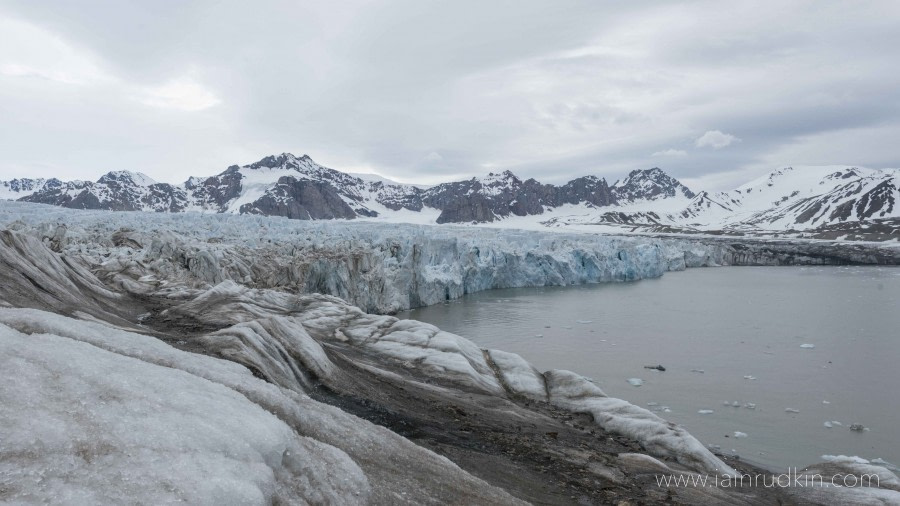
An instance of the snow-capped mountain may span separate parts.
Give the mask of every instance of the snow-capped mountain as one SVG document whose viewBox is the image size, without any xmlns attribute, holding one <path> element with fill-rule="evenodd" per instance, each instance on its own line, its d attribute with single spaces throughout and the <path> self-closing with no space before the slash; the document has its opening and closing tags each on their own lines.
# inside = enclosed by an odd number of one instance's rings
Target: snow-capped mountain
<svg viewBox="0 0 900 506">
<path fill-rule="evenodd" d="M 422 200 L 424 205 L 441 210 L 436 223 L 491 222 L 511 216 L 522 216 L 541 215 L 548 209 L 567 204 L 583 203 L 589 206 L 607 206 L 615 203 L 606 181 L 592 176 L 582 177 L 560 186 L 543 184 L 533 179 L 523 181 L 508 170 L 498 174 L 490 173 L 486 177 L 442 184 L 429 188 L 423 192 Z"/>
<path fill-rule="evenodd" d="M 676 179 L 671 177 L 659 168 L 653 168 L 648 170 L 635 170 L 629 173 L 626 178 L 613 184 L 611 190 L 617 201 L 622 204 L 682 197 L 689 199 L 694 198 L 694 193 Z"/>
<path fill-rule="evenodd" d="M 382 181 L 369 181 L 318 165 L 307 156 L 299 157 L 286 153 L 278 156 L 269 156 L 255 163 L 243 166 L 234 165 L 217 175 L 209 177 L 191 177 L 182 185 L 158 183 L 143 174 L 125 171 L 116 171 L 108 173 L 95 182 L 86 181 L 32 180 L 16 180 L 0 183 L 5 190 L 2 196 L 6 198 L 83 209 L 171 212 L 189 211 L 243 213 L 284 216 L 297 219 L 353 218 L 357 216 L 377 216 L 388 211 L 404 209 L 421 210 L 421 190 L 417 187 Z"/>
<path fill-rule="evenodd" d="M 679 188 L 680 183 L 665 185 L 668 191 L 662 192 L 635 173 L 612 187 L 619 207 L 594 210 L 569 210 L 551 217 L 542 223 L 551 227 L 580 228 L 653 232 L 780 233 L 788 231 L 813 237 L 832 238 L 846 237 L 871 240 L 900 239 L 900 214 L 898 184 L 900 173 L 897 169 L 874 170 L 858 167 L 784 167 L 730 191 L 692 193 L 688 188 Z M 641 197 L 641 191 L 627 192 L 621 189 L 625 187 L 644 188 L 649 197 Z M 657 181 L 663 178 L 655 169 Z"/>
<path fill-rule="evenodd" d="M 701 191 L 673 221 L 703 227 L 738 228 L 755 228 L 772 230 L 793 229 L 805 229 L 848 222 L 859 222 L 900 217 L 900 210 L 897 206 L 900 171 L 894 169 L 878 170 L 829 166 L 825 167 L 789 167 L 777 170 L 731 191 L 712 194 Z"/>
<path fill-rule="evenodd" d="M 16 200 L 20 198 L 31 194 L 42 189 L 46 185 L 56 185 L 61 184 L 61 181 L 54 179 L 47 180 L 42 178 L 36 179 L 22 178 L 20 179 L 14 179 L 7 181 L 0 181 L 0 200 Z"/>
<path fill-rule="evenodd" d="M 513 216 L 541 215 L 546 209 L 566 204 L 584 203 L 591 206 L 610 206 L 616 202 L 605 180 L 590 176 L 577 179 L 561 186 L 543 184 L 533 179 L 523 181 L 509 171 L 426 188 L 398 183 L 383 178 L 352 175 L 319 165 L 306 155 L 299 157 L 285 153 L 242 166 L 233 165 L 218 175 L 207 177 L 191 177 L 183 185 L 159 184 L 143 174 L 120 171 L 108 173 L 95 182 L 80 181 L 22 184 L 18 179 L 3 184 L 12 189 L 3 194 L 4 198 L 82 209 L 133 210 L 164 212 L 192 211 L 283 216 L 294 219 L 323 219 L 367 217 L 388 217 L 400 211 L 426 214 L 430 223 L 490 222 Z"/>
<path fill-rule="evenodd" d="M 603 230 L 600 225 L 623 231 L 724 231 L 850 230 L 870 227 L 900 233 L 900 214 L 897 169 L 876 170 L 852 167 L 785 167 L 728 192 L 694 192 L 659 168 L 635 170 L 611 186 L 602 178 L 587 175 L 562 185 L 545 184 L 532 179 L 522 180 L 509 170 L 426 188 L 394 182 L 377 176 L 349 174 L 321 166 L 308 157 L 285 153 L 242 166 L 234 165 L 212 177 L 192 177 L 180 186 L 157 182 L 143 174 L 125 171 L 109 172 L 95 182 L 51 179 L 16 179 L 0 183 L 0 198 L 35 202 L 82 209 L 169 212 L 195 211 L 214 213 L 255 214 L 305 220 L 371 218 L 400 222 L 435 223 L 493 223 L 501 226 Z"/>
</svg>

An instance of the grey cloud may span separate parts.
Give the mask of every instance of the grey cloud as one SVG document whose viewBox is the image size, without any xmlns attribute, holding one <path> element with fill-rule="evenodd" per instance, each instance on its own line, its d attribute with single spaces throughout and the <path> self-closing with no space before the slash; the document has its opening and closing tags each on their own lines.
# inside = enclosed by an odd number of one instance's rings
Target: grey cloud
<svg viewBox="0 0 900 506">
<path fill-rule="evenodd" d="M 817 143 L 849 129 L 880 138 L 900 125 L 900 63 L 887 48 L 900 45 L 900 9 L 894 1 L 860 2 L 850 11 L 843 2 L 818 2 L 815 6 L 788 2 L 631 2 L 626 5 L 590 1 L 440 2 L 263 2 L 253 4 L 198 0 L 179 2 L 128 2 L 0 1 L 0 14 L 29 22 L 100 63 L 108 81 L 88 85 L 40 84 L 3 73 L 5 52 L 0 51 L 0 177 L 53 169 L 47 176 L 94 178 L 110 168 L 140 170 L 159 180 L 180 181 L 190 174 L 206 174 L 282 151 L 305 153 L 334 168 L 371 170 L 406 180 L 436 181 L 508 168 L 524 176 L 555 182 L 590 173 L 615 179 L 632 169 L 659 165 L 679 177 L 723 181 L 714 174 L 764 170 L 769 161 L 791 154 L 799 166 L 814 158 Z M 148 106 L 141 94 L 187 80 L 213 98 L 190 110 Z M 716 129 L 742 139 L 721 150 L 695 148 L 696 138 Z M 856 163 L 900 165 L 900 154 L 840 151 Z"/>
</svg>

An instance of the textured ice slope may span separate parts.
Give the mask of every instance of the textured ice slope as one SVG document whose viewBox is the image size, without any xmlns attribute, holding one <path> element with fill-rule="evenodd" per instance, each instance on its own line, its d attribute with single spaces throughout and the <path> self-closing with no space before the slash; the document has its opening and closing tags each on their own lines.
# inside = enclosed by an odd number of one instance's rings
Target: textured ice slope
<svg viewBox="0 0 900 506">
<path fill-rule="evenodd" d="M 272 504 L 443 503 L 452 497 L 474 503 L 516 504 L 517 500 L 463 471 L 444 458 L 415 445 L 392 432 L 310 399 L 298 389 L 283 388 L 255 378 L 247 368 L 232 362 L 181 351 L 151 337 L 35 310 L 0 308 L 0 399 L 0 418 L 5 433 L 0 443 L 0 490 L 13 501 L 65 503 L 182 502 L 201 504 Z"/>
</svg>

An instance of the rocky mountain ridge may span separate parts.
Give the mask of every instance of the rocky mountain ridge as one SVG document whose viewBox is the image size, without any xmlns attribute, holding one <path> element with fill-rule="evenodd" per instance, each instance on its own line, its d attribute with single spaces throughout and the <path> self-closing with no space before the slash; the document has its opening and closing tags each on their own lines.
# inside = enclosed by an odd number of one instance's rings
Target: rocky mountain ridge
<svg viewBox="0 0 900 506">
<path fill-rule="evenodd" d="M 138 172 L 110 171 L 95 182 L 52 179 L 16 179 L 0 182 L 0 198 L 82 209 L 167 212 L 191 211 L 276 216 L 305 220 L 372 218 L 396 222 L 443 223 L 494 223 L 503 226 L 576 227 L 611 227 L 618 231 L 735 231 L 758 230 L 778 231 L 832 228 L 863 230 L 875 223 L 893 230 L 895 220 L 900 220 L 898 171 L 839 167 L 782 168 L 729 192 L 695 192 L 658 168 L 635 170 L 613 184 L 595 176 L 580 177 L 562 185 L 545 184 L 533 179 L 522 180 L 510 170 L 424 188 L 380 179 L 365 179 L 317 164 L 309 157 L 285 153 L 242 166 L 234 165 L 212 177 L 192 177 L 180 185 L 157 182 Z"/>
</svg>

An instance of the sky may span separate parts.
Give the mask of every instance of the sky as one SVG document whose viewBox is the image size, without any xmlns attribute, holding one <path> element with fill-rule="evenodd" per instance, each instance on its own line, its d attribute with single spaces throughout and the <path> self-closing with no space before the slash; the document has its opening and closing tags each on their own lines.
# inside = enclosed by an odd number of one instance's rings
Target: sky
<svg viewBox="0 0 900 506">
<path fill-rule="evenodd" d="M 431 184 L 505 170 L 553 184 L 592 173 L 613 182 L 631 170 L 658 166 L 695 189 L 729 189 L 771 170 L 788 165 L 852 165 L 878 168 L 900 166 L 900 1 L 872 1 L 551 1 L 268 1 L 176 0 L 134 1 L 0 0 L 0 180 L 29 176 L 95 180 L 110 170 L 138 170 L 159 181 L 175 183 L 282 152 L 308 155 L 325 166 L 349 172 L 374 172 L 399 181 Z"/>
</svg>

